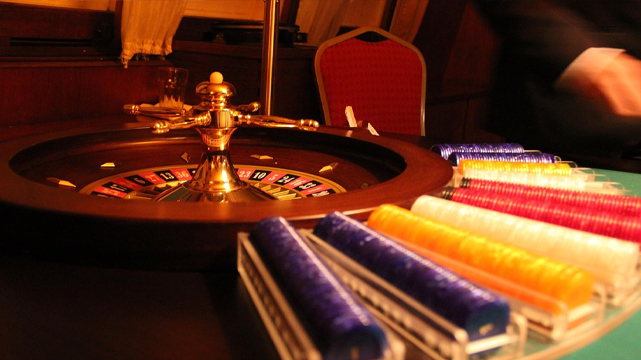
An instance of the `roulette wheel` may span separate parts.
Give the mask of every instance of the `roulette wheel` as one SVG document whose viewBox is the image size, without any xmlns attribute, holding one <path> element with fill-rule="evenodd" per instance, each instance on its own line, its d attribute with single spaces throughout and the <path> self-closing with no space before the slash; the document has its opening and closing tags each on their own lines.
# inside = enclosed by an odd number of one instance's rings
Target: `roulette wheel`
<svg viewBox="0 0 641 360">
<path fill-rule="evenodd" d="M 181 182 L 195 173 L 202 147 L 198 133 L 192 129 L 179 129 L 155 135 L 147 124 L 131 123 L 132 117 L 120 116 L 107 120 L 118 125 L 53 132 L 17 138 L 2 143 L 0 206 L 5 217 L 4 251 L 31 255 L 40 258 L 130 268 L 174 270 L 197 270 L 231 268 L 235 260 L 236 235 L 264 217 L 276 215 L 286 217 L 299 227 L 311 227 L 320 218 L 331 211 L 341 211 L 363 221 L 378 204 L 389 203 L 407 206 L 420 195 L 441 190 L 451 178 L 452 170 L 448 163 L 426 149 L 398 140 L 370 135 L 359 131 L 324 127 L 309 131 L 252 126 L 238 127 L 230 141 L 229 149 L 234 168 L 244 182 L 271 189 L 281 200 L 226 202 L 153 201 L 154 193 Z"/>
<path fill-rule="evenodd" d="M 173 114 L 166 108 L 125 105 L 125 113 L 138 116 L 139 123 L 125 115 L 108 120 L 112 126 L 54 132 L 16 139 L 2 143 L 0 207 L 6 216 L 4 251 L 76 263 L 159 270 L 208 270 L 234 267 L 237 234 L 266 216 L 283 216 L 302 228 L 313 226 L 316 220 L 332 211 L 342 211 L 362 221 L 375 206 L 386 203 L 409 206 L 418 196 L 442 189 L 453 174 L 447 162 L 425 149 L 396 140 L 373 136 L 357 130 L 318 128 L 318 122 L 250 114 L 259 110 L 260 103 L 232 106 L 228 99 L 237 92 L 232 84 L 224 82 L 220 73 L 213 73 L 209 81 L 201 82 L 196 89 L 203 101 L 186 113 Z"/>
</svg>

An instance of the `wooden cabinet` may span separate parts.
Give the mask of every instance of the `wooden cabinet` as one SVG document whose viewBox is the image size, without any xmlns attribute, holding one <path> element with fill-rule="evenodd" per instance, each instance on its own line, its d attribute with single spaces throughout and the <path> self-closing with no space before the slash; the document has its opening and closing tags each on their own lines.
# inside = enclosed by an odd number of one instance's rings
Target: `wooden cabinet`
<svg viewBox="0 0 641 360">
<path fill-rule="evenodd" d="M 175 41 L 173 45 L 173 53 L 166 58 L 176 66 L 190 70 L 186 99 L 187 104 L 198 104 L 201 100 L 195 93 L 195 89 L 198 83 L 208 80 L 211 72 L 218 71 L 222 73 L 225 81 L 232 83 L 238 92 L 230 101 L 235 105 L 239 105 L 261 100 L 261 73 L 262 51 L 260 47 L 254 46 L 228 45 L 199 41 Z M 301 46 L 295 47 L 282 47 L 278 49 L 275 69 L 272 108 L 272 114 L 295 119 L 307 118 L 322 121 L 322 112 L 315 79 L 314 64 L 315 47 Z"/>
</svg>

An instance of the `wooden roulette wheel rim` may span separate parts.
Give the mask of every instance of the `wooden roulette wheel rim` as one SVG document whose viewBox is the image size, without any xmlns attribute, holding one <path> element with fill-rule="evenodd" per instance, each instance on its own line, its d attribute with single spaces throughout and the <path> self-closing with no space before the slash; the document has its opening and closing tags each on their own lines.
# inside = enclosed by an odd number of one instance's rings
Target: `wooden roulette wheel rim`
<svg viewBox="0 0 641 360">
<path fill-rule="evenodd" d="M 380 181 L 363 188 L 352 186 L 346 192 L 315 198 L 308 198 L 292 201 L 271 201 L 243 203 L 164 203 L 145 201 L 110 199 L 87 195 L 61 188 L 42 179 L 48 176 L 43 169 L 66 167 L 67 159 L 112 152 L 127 157 L 135 157 L 137 151 L 164 153 L 160 148 L 185 144 L 192 147 L 198 143 L 195 130 L 173 131 L 158 137 L 139 124 L 124 124 L 116 126 L 48 133 L 14 139 L 0 144 L 2 186 L 0 190 L 0 208 L 4 215 L 7 233 L 2 243 L 4 252 L 23 254 L 46 259 L 93 265 L 165 270 L 198 270 L 233 269 L 235 265 L 236 239 L 238 231 L 249 231 L 254 223 L 268 216 L 283 216 L 300 228 L 313 226 L 318 219 L 333 211 L 340 211 L 363 221 L 375 207 L 387 202 L 408 208 L 418 196 L 440 192 L 451 178 L 452 170 L 450 164 L 429 150 L 398 140 L 374 136 L 357 131 L 323 127 L 316 132 L 261 128 L 239 128 L 233 136 L 230 150 L 234 163 L 238 162 L 234 149 L 246 149 L 292 155 L 289 164 L 315 163 L 311 159 L 327 156 L 346 160 L 345 170 L 377 177 Z M 97 172 L 76 164 L 62 170 L 72 175 Z M 145 164 L 149 155 L 132 159 L 141 169 L 152 165 Z M 298 161 L 294 155 L 300 152 L 306 154 Z M 339 183 L 351 180 L 344 176 Z M 168 161 L 160 157 L 161 164 Z"/>
</svg>

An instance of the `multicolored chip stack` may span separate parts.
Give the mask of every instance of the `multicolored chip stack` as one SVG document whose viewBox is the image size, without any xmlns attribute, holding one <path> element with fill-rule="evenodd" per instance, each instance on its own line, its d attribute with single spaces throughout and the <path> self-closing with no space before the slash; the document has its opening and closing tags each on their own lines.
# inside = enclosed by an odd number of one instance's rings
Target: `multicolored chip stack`
<svg viewBox="0 0 641 360">
<path fill-rule="evenodd" d="M 510 310 L 506 300 L 492 292 L 475 285 L 450 271 L 414 253 L 391 239 L 340 213 L 333 213 L 320 220 L 314 229 L 314 234 L 325 241 L 336 249 L 410 296 L 420 303 L 467 332 L 471 341 L 504 333 L 509 322 Z"/>
<path fill-rule="evenodd" d="M 389 236 L 415 244 L 486 273 L 493 274 L 514 283 L 526 287 L 536 293 L 542 293 L 563 303 L 570 309 L 580 306 L 590 301 L 593 292 L 594 278 L 590 273 L 577 267 L 529 252 L 520 248 L 496 241 L 444 223 L 435 221 L 393 205 L 383 205 L 375 210 L 368 219 L 368 226 Z M 514 291 L 509 286 L 499 290 L 511 296 L 551 312 L 559 312 L 560 309 L 548 307 L 547 303 L 541 303 L 538 298 L 528 292 Z"/>
</svg>

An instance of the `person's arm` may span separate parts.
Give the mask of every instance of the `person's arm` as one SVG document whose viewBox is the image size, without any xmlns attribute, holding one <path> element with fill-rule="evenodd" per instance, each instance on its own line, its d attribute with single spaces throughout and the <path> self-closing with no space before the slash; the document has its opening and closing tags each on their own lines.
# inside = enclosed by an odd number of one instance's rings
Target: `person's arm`
<svg viewBox="0 0 641 360">
<path fill-rule="evenodd" d="M 616 114 L 624 116 L 641 116 L 641 61 L 627 54 L 621 49 L 599 48 L 590 48 L 580 55 L 562 74 L 556 84 L 556 89 L 569 91 L 580 94 L 589 99 L 594 103 Z"/>
<path fill-rule="evenodd" d="M 503 50 L 510 59 L 529 72 L 537 75 L 552 84 L 570 63 L 584 51 L 591 47 L 603 47 L 605 39 L 599 38 L 590 23 L 574 12 L 561 6 L 558 1 L 550 0 L 476 0 L 477 7 L 503 41 Z"/>
<path fill-rule="evenodd" d="M 501 37 L 504 43 L 504 50 L 511 60 L 529 72 L 538 76 L 559 90 L 573 92 L 584 96 L 600 106 L 620 115 L 633 116 L 641 116 L 641 61 L 624 53 L 622 49 L 602 49 L 608 45 L 607 41 L 591 23 L 582 18 L 580 14 L 564 7 L 554 0 L 476 0 L 478 7 Z"/>
</svg>

